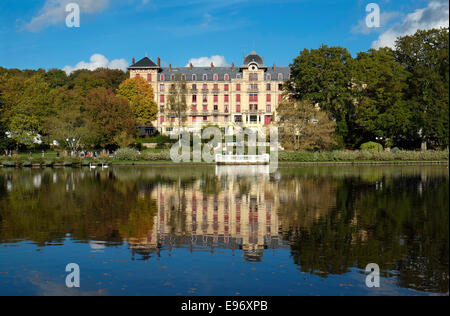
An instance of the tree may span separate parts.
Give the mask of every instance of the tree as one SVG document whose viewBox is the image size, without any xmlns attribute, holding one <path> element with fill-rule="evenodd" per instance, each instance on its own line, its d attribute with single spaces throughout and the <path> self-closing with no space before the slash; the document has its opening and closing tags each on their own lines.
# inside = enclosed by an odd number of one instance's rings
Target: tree
<svg viewBox="0 0 450 316">
<path fill-rule="evenodd" d="M 335 128 L 336 124 L 330 119 L 328 114 L 316 107 L 307 99 L 302 101 L 285 101 L 280 104 L 277 111 L 278 117 L 278 124 L 281 128 L 280 136 L 283 146 L 289 150 L 325 150 L 330 149 L 337 144 L 335 137 Z"/>
<path fill-rule="evenodd" d="M 175 83 L 172 83 L 170 88 L 168 97 L 167 104 L 169 115 L 177 119 L 178 123 L 178 131 L 179 139 L 181 136 L 181 128 L 182 122 L 184 122 L 186 118 L 187 104 L 186 100 L 188 91 L 186 81 L 182 80 L 181 75 L 177 74 L 174 79 Z"/>
<path fill-rule="evenodd" d="M 410 135 L 411 117 L 411 110 L 405 98 L 405 93 L 407 86 L 406 82 L 408 74 L 399 62 L 395 60 L 394 52 L 389 48 L 382 48 L 378 50 L 371 49 L 368 53 L 364 52 L 359 53 L 355 65 L 355 79 L 356 83 L 355 92 L 358 95 L 357 100 L 356 122 L 364 128 L 365 134 L 365 141 L 372 141 L 376 138 L 381 138 L 385 140 L 385 145 L 391 147 L 392 145 L 401 146 L 402 142 Z"/>
<path fill-rule="evenodd" d="M 410 74 L 407 81 L 409 86 L 407 94 L 407 98 L 411 104 L 411 108 L 414 109 L 412 123 L 415 130 L 415 138 L 419 140 L 422 144 L 422 148 L 426 149 L 428 144 L 434 147 L 447 147 L 449 143 L 449 34 L 448 28 L 442 28 L 425 31 L 419 30 L 414 35 L 401 37 L 397 40 L 395 50 L 396 58 Z"/>
<path fill-rule="evenodd" d="M 125 98 L 118 97 L 113 93 L 112 89 L 96 88 L 89 93 L 86 102 L 86 109 L 89 120 L 89 125 L 92 130 L 94 135 L 93 142 L 95 146 L 104 148 L 118 146 L 115 140 L 117 136 L 124 132 L 131 136 L 135 135 L 137 131 L 136 127 L 136 123 L 133 112 Z"/>
<path fill-rule="evenodd" d="M 84 100 L 79 89 L 75 89 L 71 90 L 66 87 L 53 90 L 53 101 L 55 108 L 55 114 L 47 118 L 46 123 L 46 129 L 52 141 L 55 140 L 63 147 L 71 151 L 76 151 L 85 148 L 89 145 L 89 141 L 92 137 L 92 131 L 89 127 L 87 114 L 84 108 Z"/>
<path fill-rule="evenodd" d="M 285 86 L 287 92 L 291 94 L 295 100 L 309 100 L 314 104 L 318 104 L 322 110 L 328 112 L 337 123 L 336 128 L 338 136 L 347 144 L 353 146 L 352 134 L 354 127 L 354 116 L 355 112 L 354 99 L 352 93 L 352 76 L 353 59 L 350 53 L 345 48 L 322 45 L 319 49 L 305 50 L 301 52 L 291 65 L 291 78 Z"/>
<path fill-rule="evenodd" d="M 154 99 L 154 95 L 153 90 L 151 85 L 146 82 L 142 77 L 138 77 L 128 79 L 121 83 L 117 92 L 117 95 L 125 97 L 128 101 L 134 113 L 135 118 L 137 123 L 141 126 L 151 126 L 153 121 L 156 119 L 157 109 L 157 105 Z"/>
</svg>

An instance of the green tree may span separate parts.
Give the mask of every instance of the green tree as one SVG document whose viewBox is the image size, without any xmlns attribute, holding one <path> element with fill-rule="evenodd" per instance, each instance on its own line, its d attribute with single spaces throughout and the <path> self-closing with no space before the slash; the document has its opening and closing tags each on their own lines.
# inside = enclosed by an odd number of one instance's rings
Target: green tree
<svg viewBox="0 0 450 316">
<path fill-rule="evenodd" d="M 401 37 L 397 40 L 395 50 L 396 54 L 396 58 L 410 74 L 408 78 L 408 89 L 407 96 L 413 110 L 414 109 L 412 122 L 416 132 L 414 136 L 418 141 L 422 143 L 422 148 L 426 149 L 428 144 L 434 147 L 447 147 L 449 143 L 449 35 L 449 28 L 442 28 L 425 31 L 419 30 L 414 35 Z"/>
<path fill-rule="evenodd" d="M 318 104 L 322 109 L 331 114 L 332 118 L 337 122 L 336 130 L 339 137 L 348 145 L 353 146 L 352 132 L 355 127 L 354 118 L 355 111 L 354 98 L 352 94 L 352 79 L 353 59 L 350 53 L 345 48 L 322 45 L 319 49 L 303 50 L 291 65 L 291 77 L 285 86 L 286 90 L 297 100 L 309 100 L 314 104 Z"/>
<path fill-rule="evenodd" d="M 133 112 L 126 99 L 121 97 L 117 97 L 113 92 L 112 89 L 96 88 L 89 93 L 85 103 L 86 105 L 87 114 L 90 120 L 89 125 L 93 133 L 93 143 L 95 146 L 104 148 L 117 146 L 115 138 L 123 132 L 133 136 L 137 133 L 136 123 Z"/>
<path fill-rule="evenodd" d="M 335 129 L 336 123 L 329 119 L 329 114 L 316 107 L 309 101 L 285 101 L 280 104 L 277 111 L 279 119 L 278 123 L 281 128 L 280 135 L 281 140 L 284 147 L 289 150 L 319 150 L 330 149 L 337 144 L 335 137 Z"/>
<path fill-rule="evenodd" d="M 136 121 L 139 125 L 144 126 L 151 126 L 153 121 L 156 119 L 157 109 L 157 105 L 154 99 L 154 95 L 153 90 L 151 85 L 146 82 L 142 77 L 136 77 L 125 80 L 119 87 L 117 94 L 126 98 L 128 101 L 134 113 Z"/>
<path fill-rule="evenodd" d="M 408 74 L 399 62 L 395 61 L 394 52 L 388 48 L 382 48 L 378 50 L 371 49 L 368 53 L 364 52 L 359 53 L 355 65 L 356 70 L 355 72 L 356 86 L 354 89 L 357 96 L 357 118 L 356 122 L 364 128 L 366 141 L 372 141 L 376 138 L 384 138 L 385 144 L 389 147 L 393 145 L 400 146 L 403 140 L 410 135 L 411 121 L 411 110 L 408 103 L 405 99 L 404 93 L 407 87 L 406 81 Z"/>
</svg>

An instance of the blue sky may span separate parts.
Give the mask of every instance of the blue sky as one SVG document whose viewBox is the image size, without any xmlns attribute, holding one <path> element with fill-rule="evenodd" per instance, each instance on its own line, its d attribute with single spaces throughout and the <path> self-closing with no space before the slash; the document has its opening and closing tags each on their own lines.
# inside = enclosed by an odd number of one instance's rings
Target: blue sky
<svg viewBox="0 0 450 316">
<path fill-rule="evenodd" d="M 71 70 L 84 67 L 88 68 L 97 65 L 120 68 L 131 62 L 132 57 L 139 59 L 147 55 L 155 61 L 159 55 L 164 65 L 185 66 L 192 58 L 198 64 L 209 62 L 212 55 L 219 64 L 241 64 L 243 55 L 253 50 L 265 57 L 266 64 L 288 65 L 305 48 L 317 48 L 322 44 L 343 46 L 349 49 L 352 54 L 369 49 L 373 46 L 390 45 L 396 36 L 414 32 L 418 28 L 429 28 L 439 26 L 448 26 L 448 2 L 442 0 L 235 0 L 16 0 L 1 0 L 0 5 L 0 66 L 9 68 L 32 69 L 43 68 L 47 69 L 71 66 Z M 374 29 L 365 28 L 366 5 L 372 2 L 378 3 L 381 11 L 381 27 Z M 81 11 L 81 24 L 79 28 L 67 28 L 65 21 L 66 16 L 65 5 L 70 2 L 79 3 Z"/>
</svg>

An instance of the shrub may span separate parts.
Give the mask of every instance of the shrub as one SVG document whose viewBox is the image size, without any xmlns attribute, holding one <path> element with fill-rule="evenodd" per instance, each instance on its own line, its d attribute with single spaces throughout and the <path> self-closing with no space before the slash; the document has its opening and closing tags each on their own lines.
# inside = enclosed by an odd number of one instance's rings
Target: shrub
<svg viewBox="0 0 450 316">
<path fill-rule="evenodd" d="M 366 151 L 374 153 L 375 152 L 381 152 L 383 151 L 383 147 L 381 144 L 373 142 L 369 142 L 362 144 L 360 148 L 362 151 Z"/>
<path fill-rule="evenodd" d="M 126 148 L 121 148 L 116 151 L 115 154 L 115 159 L 118 160 L 138 161 L 138 160 L 142 159 L 140 152 L 137 150 L 132 148 L 124 147 Z"/>
<path fill-rule="evenodd" d="M 143 159 L 145 160 L 152 161 L 170 161 L 171 159 L 169 151 L 163 151 L 161 152 L 148 152 L 143 155 Z"/>
</svg>

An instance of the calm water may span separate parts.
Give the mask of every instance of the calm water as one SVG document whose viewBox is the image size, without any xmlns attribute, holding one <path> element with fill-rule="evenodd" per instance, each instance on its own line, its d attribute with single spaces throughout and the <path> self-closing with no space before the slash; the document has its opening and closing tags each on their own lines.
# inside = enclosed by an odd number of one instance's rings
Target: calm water
<svg viewBox="0 0 450 316">
<path fill-rule="evenodd" d="M 449 295 L 449 176 L 447 166 L 383 166 L 339 167 L 333 166 L 282 168 L 275 174 L 269 174 L 265 167 L 119 167 L 105 170 L 75 169 L 17 170 L 0 168 L 0 295 L 319 295 Z M 382 270 L 381 287 L 377 289 L 366 288 L 365 266 L 376 262 Z M 81 288 L 69 289 L 65 285 L 67 263 L 77 263 L 81 270 Z"/>
</svg>

